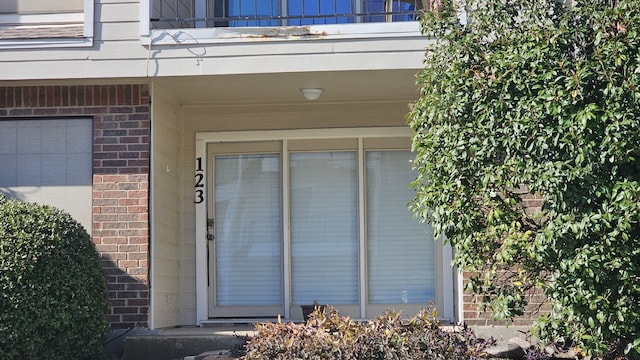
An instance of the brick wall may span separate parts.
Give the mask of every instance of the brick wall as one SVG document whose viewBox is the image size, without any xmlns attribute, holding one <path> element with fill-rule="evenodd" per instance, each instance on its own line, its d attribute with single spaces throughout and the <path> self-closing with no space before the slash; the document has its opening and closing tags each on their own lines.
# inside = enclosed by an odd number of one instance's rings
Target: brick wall
<svg viewBox="0 0 640 360">
<path fill-rule="evenodd" d="M 490 312 L 478 307 L 478 301 L 481 300 L 481 295 L 477 295 L 467 292 L 463 292 L 463 299 L 464 323 L 469 326 L 483 326 L 498 325 L 521 326 L 530 326 L 537 317 L 550 311 L 550 304 L 546 301 L 546 297 L 540 289 L 535 288 L 526 293 L 528 305 L 525 310 L 524 315 L 516 317 L 514 319 L 506 321 L 494 321 Z M 464 281 L 468 280 L 471 274 L 469 273 L 464 273 L 463 276 Z"/>
<path fill-rule="evenodd" d="M 149 298 L 149 224 L 148 220 L 149 186 L 150 113 L 148 90 L 145 85 L 88 85 L 84 86 L 46 86 L 0 87 L 0 117 L 11 118 L 93 117 L 93 240 L 103 260 L 103 265 L 108 277 L 109 298 L 111 306 L 108 317 L 112 328 L 125 328 L 137 325 L 146 327 L 148 320 Z"/>
<path fill-rule="evenodd" d="M 463 293 L 463 313 L 464 321 L 467 325 L 472 326 L 505 325 L 505 322 L 497 322 L 493 320 L 491 314 L 483 309 L 478 308 L 478 296 L 467 291 Z M 543 313 L 550 311 L 549 303 L 545 302 L 545 297 L 539 289 L 533 289 L 528 295 L 527 299 L 529 304 L 524 315 L 513 319 L 508 325 L 513 325 L 517 326 L 522 325 L 529 326 L 534 319 Z M 524 194 L 522 198 L 526 213 L 532 215 L 541 209 L 544 201 L 541 195 L 530 194 Z M 463 282 L 465 282 L 473 275 L 467 272 L 463 274 Z M 524 188 L 521 190 L 526 193 L 528 189 Z"/>
</svg>

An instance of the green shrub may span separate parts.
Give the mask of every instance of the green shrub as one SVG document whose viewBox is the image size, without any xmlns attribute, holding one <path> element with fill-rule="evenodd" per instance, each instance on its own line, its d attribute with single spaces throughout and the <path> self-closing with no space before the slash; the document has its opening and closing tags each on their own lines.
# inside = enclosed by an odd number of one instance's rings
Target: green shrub
<svg viewBox="0 0 640 360">
<path fill-rule="evenodd" d="M 341 317 L 333 308 L 324 313 L 316 310 L 307 322 L 302 324 L 288 323 L 269 323 L 256 325 L 257 335 L 248 341 L 246 348 L 245 360 L 290 359 L 356 359 L 367 360 L 381 359 L 479 359 L 485 343 L 475 338 L 469 331 L 447 332 L 441 329 L 438 322 L 434 320 L 435 312 L 423 311 L 408 320 L 402 320 L 400 313 L 389 311 L 375 319 L 364 322 L 357 322 L 347 317 Z"/>
<path fill-rule="evenodd" d="M 425 13 L 422 22 L 424 34 L 430 37 L 424 69 L 418 76 L 421 96 L 412 106 L 408 121 L 412 129 L 416 171 L 414 212 L 431 224 L 436 234 L 444 236 L 453 248 L 455 266 L 471 276 L 466 282 L 477 295 L 480 307 L 490 310 L 496 319 L 511 319 L 536 306 L 529 302 L 531 292 L 540 289 L 553 310 L 537 320 L 537 336 L 547 343 L 565 337 L 589 355 L 611 359 L 640 353 L 640 55 L 640 0 L 560 0 L 546 1 L 516 0 L 441 0 L 439 8 Z"/>
<path fill-rule="evenodd" d="M 101 356 L 103 339 L 109 329 L 106 319 L 108 307 L 105 276 L 100 264 L 100 259 L 87 233 L 82 226 L 65 213 L 52 207 L 8 199 L 0 194 L 0 353 L 3 359 L 28 359 L 41 357 L 48 359 L 95 359 Z"/>
</svg>

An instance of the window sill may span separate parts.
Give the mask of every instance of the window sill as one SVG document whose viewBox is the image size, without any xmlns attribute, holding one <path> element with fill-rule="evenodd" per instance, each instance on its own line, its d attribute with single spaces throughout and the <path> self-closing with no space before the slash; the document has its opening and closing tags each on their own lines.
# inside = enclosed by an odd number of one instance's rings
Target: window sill
<svg viewBox="0 0 640 360">
<path fill-rule="evenodd" d="M 350 24 L 296 26 L 274 27 L 215 28 L 165 29 L 151 29 L 147 35 L 141 35 L 141 44 L 146 45 L 177 45 L 233 43 L 278 42 L 308 40 L 334 40 L 357 39 L 390 38 L 422 37 L 418 21 L 414 22 L 382 23 Z"/>
<path fill-rule="evenodd" d="M 9 49 L 29 49 L 75 47 L 91 47 L 93 43 L 93 0 L 85 0 L 85 13 L 67 13 L 26 15 L 14 14 L 0 15 L 0 50 Z"/>
<path fill-rule="evenodd" d="M 45 38 L 23 39 L 0 39 L 0 50 L 11 49 L 35 49 L 58 48 L 92 47 L 93 43 L 93 38 L 89 37 L 84 37 L 80 38 Z"/>
</svg>

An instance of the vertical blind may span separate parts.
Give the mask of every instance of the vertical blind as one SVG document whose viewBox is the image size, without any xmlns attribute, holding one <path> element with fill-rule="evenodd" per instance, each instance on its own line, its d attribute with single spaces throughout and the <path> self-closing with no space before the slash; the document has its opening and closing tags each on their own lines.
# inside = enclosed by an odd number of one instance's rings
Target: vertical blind
<svg viewBox="0 0 640 360">
<path fill-rule="evenodd" d="M 216 305 L 278 305 L 282 303 L 281 278 L 281 207 L 280 156 L 276 154 L 248 154 L 244 155 L 224 155 L 215 157 L 215 218 L 216 222 L 215 237 L 216 291 Z"/>
<path fill-rule="evenodd" d="M 358 257 L 356 156 L 355 152 L 312 152 L 308 153 L 290 153 L 291 215 L 291 249 L 292 303 L 297 304 L 310 304 L 314 301 L 333 304 L 356 304 L 358 299 Z"/>
<path fill-rule="evenodd" d="M 435 274 L 433 233 L 430 226 L 419 222 L 410 211 L 407 205 L 414 195 L 408 184 L 416 177 L 411 170 L 410 161 L 413 155 L 408 151 L 371 151 L 366 153 L 367 232 L 368 276 L 368 301 L 372 304 L 407 304 L 426 303 L 435 298 Z"/>
</svg>

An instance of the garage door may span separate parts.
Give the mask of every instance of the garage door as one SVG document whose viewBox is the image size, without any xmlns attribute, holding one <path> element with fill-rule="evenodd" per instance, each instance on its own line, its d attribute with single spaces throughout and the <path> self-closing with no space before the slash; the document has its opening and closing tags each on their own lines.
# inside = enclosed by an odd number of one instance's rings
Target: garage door
<svg viewBox="0 0 640 360">
<path fill-rule="evenodd" d="M 39 119 L 37 120 L 0 120 L 0 191 L 7 196 L 27 201 L 52 205 L 67 211 L 91 233 L 92 177 L 92 119 Z"/>
</svg>

